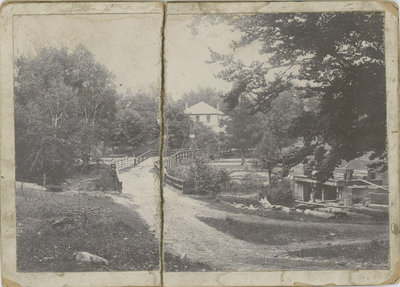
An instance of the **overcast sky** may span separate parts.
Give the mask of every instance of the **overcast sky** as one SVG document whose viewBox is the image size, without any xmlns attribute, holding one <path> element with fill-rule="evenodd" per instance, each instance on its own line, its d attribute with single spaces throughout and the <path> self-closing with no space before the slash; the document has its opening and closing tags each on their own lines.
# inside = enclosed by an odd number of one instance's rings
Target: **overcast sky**
<svg viewBox="0 0 400 287">
<path fill-rule="evenodd" d="M 197 26 L 198 33 L 194 35 L 189 27 L 196 15 L 168 15 L 167 19 L 166 42 L 166 91 L 168 96 L 174 99 L 179 99 L 186 92 L 192 90 L 196 90 L 200 87 L 208 87 L 225 92 L 231 88 L 230 84 L 214 76 L 222 69 L 218 63 L 210 64 L 206 62 L 210 60 L 210 53 L 209 48 L 222 54 L 234 53 L 236 58 L 242 60 L 245 64 L 249 64 L 252 60 L 262 60 L 267 58 L 258 53 L 260 46 L 254 45 L 244 48 L 232 50 L 231 45 L 234 41 L 239 41 L 241 34 L 237 31 L 232 31 L 232 27 L 222 23 L 214 26 L 206 23 L 202 23 Z"/>
<path fill-rule="evenodd" d="M 72 50 L 81 43 L 94 53 L 96 60 L 104 65 L 115 74 L 119 92 L 124 92 L 129 88 L 134 92 L 140 89 L 145 90 L 158 85 L 160 81 L 160 56 L 161 42 L 160 29 L 162 21 L 162 15 L 148 14 L 110 15 L 68 15 L 22 16 L 14 17 L 15 37 L 15 58 L 23 55 L 30 56 L 35 55 L 36 51 L 43 47 L 66 47 Z"/>
<path fill-rule="evenodd" d="M 33 56 L 41 47 L 66 47 L 72 50 L 81 43 L 94 53 L 97 61 L 103 64 L 116 75 L 116 79 L 119 92 L 125 93 L 128 88 L 134 93 L 140 90 L 146 90 L 159 87 L 160 83 L 161 24 L 162 20 L 161 15 L 146 15 L 52 15 L 18 16 L 14 18 L 15 36 L 15 58 L 22 55 Z M 191 90 L 195 91 L 199 88 L 212 88 L 217 91 L 226 92 L 231 88 L 231 84 L 214 76 L 223 68 L 217 63 L 207 63 L 210 59 L 210 48 L 222 54 L 234 53 L 236 59 L 242 60 L 245 64 L 249 64 L 254 60 L 266 61 L 266 56 L 258 53 L 260 47 L 257 43 L 243 48 L 232 49 L 232 43 L 239 41 L 241 34 L 230 26 L 223 23 L 212 25 L 204 21 L 197 26 L 197 35 L 189 27 L 196 15 L 168 15 L 165 38 L 166 42 L 165 52 L 166 70 L 165 80 L 167 96 L 177 100 Z"/>
</svg>

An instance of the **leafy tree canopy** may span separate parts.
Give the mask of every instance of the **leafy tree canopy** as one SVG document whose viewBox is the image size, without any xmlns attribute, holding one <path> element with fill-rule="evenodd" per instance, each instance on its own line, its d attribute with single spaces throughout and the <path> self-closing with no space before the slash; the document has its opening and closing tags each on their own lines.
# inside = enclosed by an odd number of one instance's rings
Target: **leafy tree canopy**
<svg viewBox="0 0 400 287">
<path fill-rule="evenodd" d="M 124 96 L 120 96 L 117 102 L 117 106 L 118 110 L 115 121 L 113 123 L 113 129 L 112 138 L 114 147 L 118 147 L 125 151 L 135 149 L 142 145 L 146 145 L 148 149 L 152 146 L 155 148 L 159 138 L 159 126 L 157 119 L 159 108 L 158 97 L 154 94 L 140 91 L 134 95 L 129 89 Z"/>
<path fill-rule="evenodd" d="M 311 155 L 318 169 L 316 175 L 319 180 L 323 181 L 330 177 L 334 168 L 343 160 L 349 161 L 372 150 L 372 158 L 380 157 L 384 159 L 386 155 L 386 112 L 384 50 L 384 18 L 381 12 L 346 12 L 344 13 L 285 13 L 238 16 L 208 16 L 204 19 L 215 24 L 222 22 L 228 23 L 242 34 L 241 40 L 235 47 L 247 46 L 256 42 L 261 44 L 260 54 L 266 55 L 266 61 L 255 61 L 248 66 L 236 59 L 234 55 L 221 55 L 211 50 L 212 61 L 221 63 L 223 70 L 218 76 L 234 85 L 225 98 L 228 108 L 232 109 L 239 104 L 241 95 L 245 94 L 252 98 L 253 113 L 260 112 L 266 113 L 271 107 L 271 102 L 283 92 L 294 87 L 299 90 L 303 99 L 311 99 L 318 103 L 315 109 L 306 108 L 292 123 L 291 135 L 303 137 L 306 144 L 292 159 L 292 165 L 305 160 Z"/>
<path fill-rule="evenodd" d="M 191 120 L 190 122 L 189 116 L 184 113 L 184 105 L 182 105 L 182 102 L 172 102 L 165 105 L 165 109 L 164 114 L 166 125 L 166 133 L 167 149 L 177 149 L 182 148 L 188 145 L 190 128 Z"/>
<path fill-rule="evenodd" d="M 78 162 L 88 163 L 99 156 L 101 142 L 107 142 L 110 135 L 110 129 L 116 113 L 116 92 L 114 82 L 114 76 L 102 65 L 96 62 L 93 55 L 84 46 L 80 46 L 71 52 L 66 49 L 57 49 L 47 48 L 40 50 L 35 57 L 19 57 L 15 63 L 17 74 L 15 78 L 15 121 L 17 178 L 21 180 L 31 180 L 42 183 L 47 177 L 47 182 L 58 182 L 63 179 L 68 169 Z"/>
<path fill-rule="evenodd" d="M 249 149 L 254 148 L 261 138 L 262 134 L 261 129 L 263 116 L 259 113 L 254 114 L 250 114 L 251 103 L 247 97 L 241 97 L 240 101 L 235 108 L 228 112 L 228 118 L 226 122 L 226 129 L 227 139 L 232 147 L 237 149 L 241 151 L 242 155 L 242 164 L 244 164 L 245 153 Z"/>
</svg>

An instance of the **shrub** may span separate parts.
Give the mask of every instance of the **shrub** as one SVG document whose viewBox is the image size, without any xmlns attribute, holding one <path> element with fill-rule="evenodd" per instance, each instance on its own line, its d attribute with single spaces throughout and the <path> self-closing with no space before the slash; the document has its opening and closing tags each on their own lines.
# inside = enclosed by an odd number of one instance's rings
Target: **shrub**
<svg viewBox="0 0 400 287">
<path fill-rule="evenodd" d="M 276 184 L 272 185 L 266 187 L 265 191 L 260 194 L 261 198 L 266 196 L 270 203 L 273 204 L 277 204 L 281 205 L 290 206 L 293 204 L 293 200 L 291 190 L 291 185 L 289 180 L 287 179 L 282 179 L 278 181 L 277 180 Z"/>
<path fill-rule="evenodd" d="M 183 161 L 179 164 L 170 168 L 167 172 L 171 175 L 185 180 L 184 189 L 184 193 L 203 195 L 214 197 L 223 190 L 227 188 L 230 178 L 229 174 L 226 170 L 213 168 L 213 167 L 209 165 L 209 159 L 200 153 L 192 159 L 188 159 Z"/>
</svg>

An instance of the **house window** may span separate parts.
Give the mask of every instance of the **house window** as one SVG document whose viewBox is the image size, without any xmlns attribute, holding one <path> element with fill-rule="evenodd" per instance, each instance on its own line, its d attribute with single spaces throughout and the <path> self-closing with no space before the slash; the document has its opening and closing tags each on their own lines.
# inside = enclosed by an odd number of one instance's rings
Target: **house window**
<svg viewBox="0 0 400 287">
<path fill-rule="evenodd" d="M 199 122 L 200 120 L 200 116 L 196 116 L 196 122 Z"/>
<path fill-rule="evenodd" d="M 210 122 L 211 118 L 211 115 L 207 115 L 207 122 Z"/>
</svg>

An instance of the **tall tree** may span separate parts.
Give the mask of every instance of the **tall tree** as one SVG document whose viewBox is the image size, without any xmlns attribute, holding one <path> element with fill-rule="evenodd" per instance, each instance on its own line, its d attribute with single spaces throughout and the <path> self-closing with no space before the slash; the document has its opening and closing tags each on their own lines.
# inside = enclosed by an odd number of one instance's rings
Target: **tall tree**
<svg viewBox="0 0 400 287">
<path fill-rule="evenodd" d="M 151 93 L 147 93 L 140 91 L 135 94 L 128 90 L 125 96 L 121 96 L 117 103 L 118 112 L 115 120 L 113 124 L 113 132 L 112 136 L 113 142 L 113 147 L 118 147 L 125 151 L 130 150 L 134 150 L 143 145 L 147 145 L 147 148 L 155 147 L 158 141 L 159 135 L 159 126 L 157 122 L 158 112 L 159 111 L 158 98 Z"/>
<path fill-rule="evenodd" d="M 262 132 L 260 132 L 260 125 L 262 118 L 260 114 L 251 114 L 250 111 L 251 106 L 249 100 L 243 96 L 240 101 L 238 105 L 228 113 L 229 118 L 226 123 L 226 129 L 227 139 L 230 143 L 231 147 L 241 150 L 242 164 L 243 165 L 245 161 L 246 152 L 251 148 L 254 148 L 261 138 L 262 136 Z"/>
<path fill-rule="evenodd" d="M 284 92 L 271 102 L 271 107 L 263 117 L 261 128 L 258 132 L 262 134 L 262 139 L 257 144 L 255 151 L 255 153 L 258 163 L 264 169 L 268 172 L 270 184 L 273 184 L 272 177 L 274 168 L 284 165 L 284 160 L 286 155 L 290 151 L 290 147 L 296 140 L 296 138 L 292 138 L 289 133 L 291 120 L 301 114 L 303 109 L 303 105 L 294 91 L 292 92 L 294 93 Z"/>
<path fill-rule="evenodd" d="M 234 84 L 232 90 L 225 98 L 229 108 L 234 108 L 238 103 L 240 93 L 247 93 L 253 97 L 253 111 L 267 112 L 270 108 L 272 100 L 280 95 L 282 91 L 294 86 L 303 91 L 302 97 L 318 101 L 317 109 L 307 110 L 294 121 L 293 136 L 304 136 L 306 145 L 297 158 L 302 161 L 311 155 L 319 162 L 316 177 L 323 182 L 332 174 L 332 170 L 343 160 L 349 161 L 372 150 L 372 157 L 386 157 L 386 116 L 384 50 L 384 15 L 379 12 L 344 12 L 342 13 L 289 13 L 249 15 L 244 17 L 232 16 L 212 16 L 211 23 L 227 22 L 242 33 L 241 41 L 236 46 L 246 46 L 257 41 L 263 45 L 259 53 L 268 55 L 268 60 L 264 62 L 256 61 L 246 66 L 232 55 L 222 55 L 212 52 L 212 59 L 221 63 L 225 68 L 218 76 Z M 320 157 L 321 149 L 325 149 L 324 156 Z"/>
<path fill-rule="evenodd" d="M 184 105 L 180 102 L 172 102 L 167 105 L 165 110 L 166 132 L 166 137 L 167 145 L 168 149 L 177 149 L 185 147 L 189 142 L 189 135 L 191 122 L 188 115 L 184 114 Z"/>
<path fill-rule="evenodd" d="M 81 45 L 71 53 L 65 49 L 41 49 L 36 56 L 30 58 L 22 57 L 15 61 L 17 72 L 15 79 L 15 126 L 17 179 L 22 180 L 27 180 L 39 182 L 59 182 L 66 176 L 68 171 L 77 161 L 81 161 L 85 164 L 99 156 L 99 148 L 102 141 L 107 141 L 110 133 L 110 127 L 115 115 L 115 89 L 113 75 L 102 65 L 96 62 L 92 54 Z"/>
</svg>

